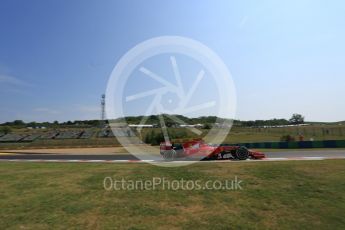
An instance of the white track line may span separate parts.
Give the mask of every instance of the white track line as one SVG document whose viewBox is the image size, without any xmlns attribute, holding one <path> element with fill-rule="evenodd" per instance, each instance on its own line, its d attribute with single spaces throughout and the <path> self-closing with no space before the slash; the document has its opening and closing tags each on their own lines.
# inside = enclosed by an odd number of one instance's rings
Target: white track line
<svg viewBox="0 0 345 230">
<path fill-rule="evenodd" d="M 65 160 L 43 159 L 0 159 L 0 162 L 44 162 L 65 163 L 145 163 L 149 162 L 158 163 L 164 163 L 164 161 L 144 160 Z M 232 161 L 227 160 L 207 161 L 196 161 L 194 162 L 209 163 L 215 162 L 220 163 L 226 163 L 233 162 L 231 163 L 250 162 L 258 162 L 279 161 L 291 161 L 312 160 L 319 160 L 340 159 L 345 159 L 345 157 L 296 157 L 294 158 L 265 158 L 260 160 Z M 177 163 L 192 162 L 194 161 L 170 161 L 166 163 Z"/>
</svg>

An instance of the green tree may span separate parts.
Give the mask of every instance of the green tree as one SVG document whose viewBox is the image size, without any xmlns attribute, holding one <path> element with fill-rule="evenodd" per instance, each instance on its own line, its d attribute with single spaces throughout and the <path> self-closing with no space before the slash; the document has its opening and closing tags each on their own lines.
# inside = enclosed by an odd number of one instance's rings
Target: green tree
<svg viewBox="0 0 345 230">
<path fill-rule="evenodd" d="M 150 132 L 145 135 L 144 142 L 148 144 L 151 144 L 152 141 L 153 131 Z"/>
<path fill-rule="evenodd" d="M 7 134 L 12 132 L 11 128 L 7 126 L 4 126 L 0 128 L 0 133 L 2 133 Z"/>
<path fill-rule="evenodd" d="M 289 119 L 289 123 L 292 124 L 303 124 L 304 122 L 304 117 L 300 114 L 293 114 L 291 118 Z"/>
<path fill-rule="evenodd" d="M 164 142 L 164 138 L 163 133 L 159 132 L 160 133 L 154 133 L 153 137 L 151 141 L 151 145 L 158 145 L 162 142 Z"/>
<path fill-rule="evenodd" d="M 203 125 L 203 129 L 211 129 L 211 125 L 208 123 L 207 123 Z"/>
<path fill-rule="evenodd" d="M 14 120 L 12 124 L 15 126 L 25 126 L 25 122 L 24 122 L 21 120 L 15 120 L 15 122 Z"/>
<path fill-rule="evenodd" d="M 31 127 L 36 128 L 37 124 L 36 122 L 31 122 L 27 124 L 27 127 Z"/>
</svg>

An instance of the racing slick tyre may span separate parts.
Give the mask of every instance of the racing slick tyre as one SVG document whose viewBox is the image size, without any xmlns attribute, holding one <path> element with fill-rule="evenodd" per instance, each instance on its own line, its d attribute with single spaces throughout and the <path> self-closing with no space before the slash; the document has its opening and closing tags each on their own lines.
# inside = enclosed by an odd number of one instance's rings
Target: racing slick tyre
<svg viewBox="0 0 345 230">
<path fill-rule="evenodd" d="M 164 150 L 163 155 L 164 160 L 168 160 L 170 157 L 170 152 L 172 151 L 165 151 Z"/>
<path fill-rule="evenodd" d="M 245 160 L 249 158 L 249 152 L 247 148 L 242 146 L 241 148 L 240 146 L 240 148 L 236 150 L 235 157 L 236 159 L 241 160 Z"/>
<path fill-rule="evenodd" d="M 175 150 L 167 150 L 169 151 L 164 151 L 163 156 L 164 160 L 169 160 L 167 161 L 175 160 L 177 155 L 177 154 Z"/>
</svg>

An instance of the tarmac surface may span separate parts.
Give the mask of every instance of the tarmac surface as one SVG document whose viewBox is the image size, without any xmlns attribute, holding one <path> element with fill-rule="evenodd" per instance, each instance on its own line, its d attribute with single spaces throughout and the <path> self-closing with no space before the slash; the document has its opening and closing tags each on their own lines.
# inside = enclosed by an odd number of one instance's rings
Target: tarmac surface
<svg viewBox="0 0 345 230">
<path fill-rule="evenodd" d="M 284 150 L 285 151 L 269 152 L 264 152 L 267 158 L 277 158 L 284 157 L 288 158 L 303 157 L 345 157 L 345 150 L 302 150 L 300 151 L 296 150 L 292 151 L 288 151 Z"/>
<path fill-rule="evenodd" d="M 100 161 L 139 161 L 139 159 L 133 155 L 127 153 L 105 154 L 47 154 L 41 152 L 39 153 L 15 153 L 13 152 L 7 153 L 3 150 L 0 154 L 0 160 L 4 161 L 9 160 L 18 160 L 22 161 L 29 160 L 61 160 L 70 161 L 68 160 L 77 161 L 93 161 L 91 160 Z M 345 150 L 305 150 L 299 151 L 293 150 L 295 151 L 285 151 L 269 152 L 265 153 L 267 159 L 271 160 L 280 159 L 316 159 L 320 158 L 331 159 L 341 159 L 345 158 Z M 151 158 L 146 160 L 152 160 Z"/>
</svg>

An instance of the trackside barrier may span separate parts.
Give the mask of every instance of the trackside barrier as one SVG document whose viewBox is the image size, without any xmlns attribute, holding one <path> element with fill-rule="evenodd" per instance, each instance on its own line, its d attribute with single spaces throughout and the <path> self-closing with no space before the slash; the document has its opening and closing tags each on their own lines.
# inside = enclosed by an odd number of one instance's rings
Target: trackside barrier
<svg viewBox="0 0 345 230">
<path fill-rule="evenodd" d="M 251 143 L 247 143 L 227 144 L 222 144 L 222 146 L 230 146 L 237 145 L 244 146 L 248 148 L 261 148 L 284 149 L 315 148 L 345 148 L 345 140 L 327 140 L 323 141 L 303 141 L 283 142 L 269 142 Z"/>
</svg>

